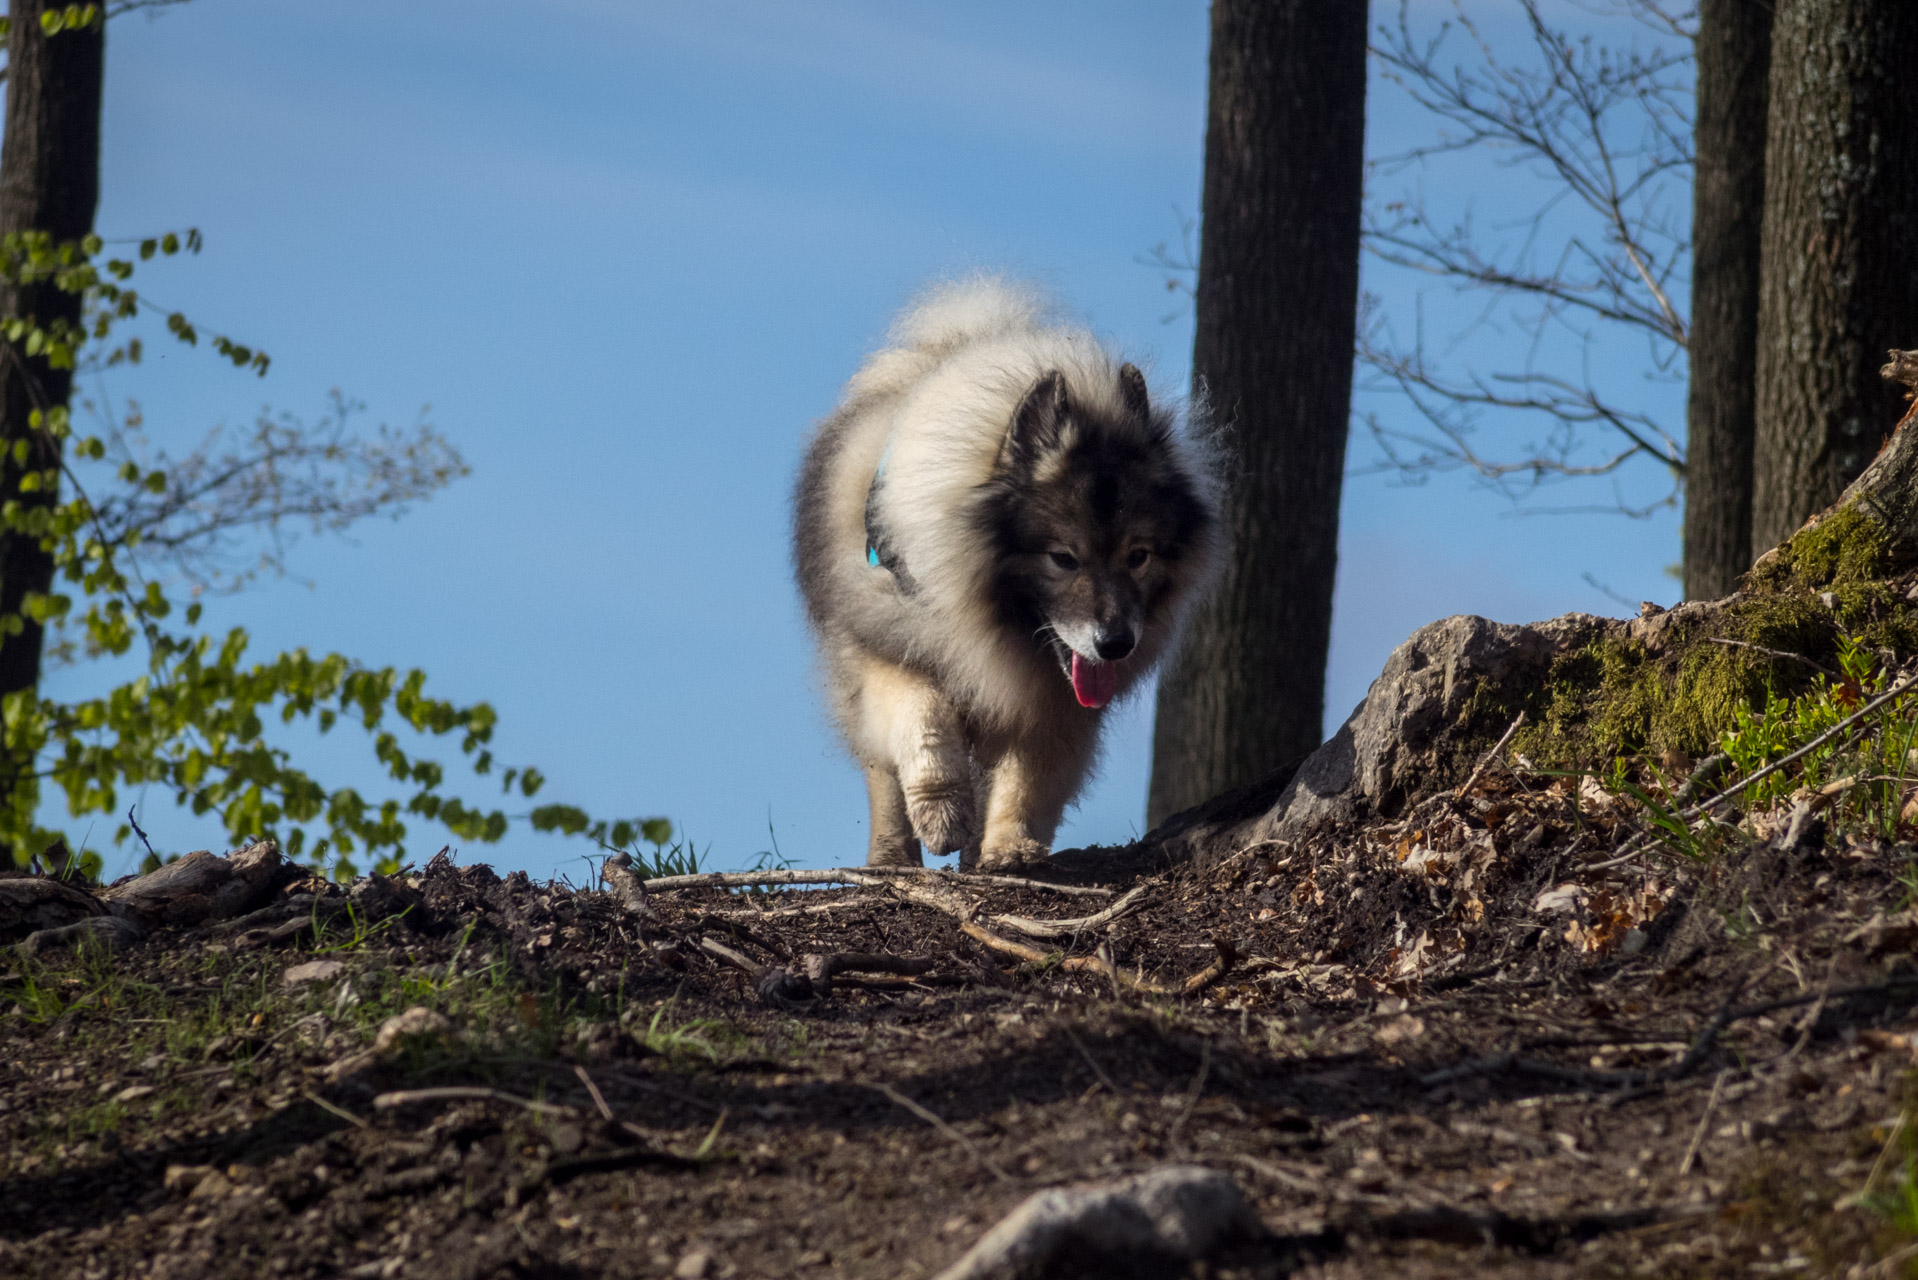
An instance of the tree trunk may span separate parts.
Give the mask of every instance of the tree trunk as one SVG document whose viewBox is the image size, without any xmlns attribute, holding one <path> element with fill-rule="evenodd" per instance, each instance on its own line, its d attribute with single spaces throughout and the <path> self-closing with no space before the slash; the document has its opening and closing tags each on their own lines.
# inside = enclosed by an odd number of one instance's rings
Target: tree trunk
<svg viewBox="0 0 1918 1280">
<path fill-rule="evenodd" d="M 1754 409 L 1768 71 L 1772 7 L 1749 0 L 1701 0 L 1696 55 L 1695 169 L 1686 495 L 1683 536 L 1685 596 L 1690 599 L 1716 599 L 1730 594 L 1751 562 Z"/>
<path fill-rule="evenodd" d="M 47 36 L 40 23 L 41 13 L 56 7 L 50 0 L 10 0 L 4 138 L 0 143 L 0 237 L 44 231 L 58 244 L 80 240 L 92 232 L 98 196 L 101 109 L 104 65 L 104 22 Z M 55 565 L 39 534 L 21 525 L 57 502 L 58 482 L 28 491 L 22 482 L 30 475 L 44 476 L 59 466 L 62 446 L 54 436 L 31 424 L 31 414 L 68 404 L 73 374 L 25 352 L 24 345 L 0 340 L 0 506 L 18 513 L 0 524 L 0 696 L 34 691 L 40 676 L 45 627 L 22 611 L 30 595 L 50 590 Z M 81 320 L 81 298 L 46 281 L 20 283 L 0 278 L 0 318 L 31 318 L 41 326 Z M 0 799 L 19 802 L 18 780 L 32 762 L 9 750 L 0 762 Z M 23 851 L 0 848 L 0 866 L 19 858 Z"/>
<path fill-rule="evenodd" d="M 1777 0 L 1772 39 L 1758 340 L 1752 546 L 1765 549 L 1783 541 L 1811 514 L 1831 504 L 1872 458 L 1898 413 L 1876 375 L 1884 350 L 1909 339 L 1918 318 L 1918 98 L 1910 83 L 1910 60 L 1918 48 L 1918 5 L 1908 0 Z"/>
<path fill-rule="evenodd" d="M 47 0 L 11 0 L 4 139 L 0 146 L 0 237 L 28 231 L 48 232 L 56 243 L 77 241 L 91 233 L 98 196 L 101 109 L 104 61 L 103 22 L 46 36 L 39 21 L 42 10 L 58 7 Z M 18 502 L 25 512 L 54 505 L 58 487 L 22 492 L 22 477 L 58 467 L 61 446 L 51 435 L 30 425 L 30 414 L 68 403 L 73 375 L 8 343 L 0 367 L 0 504 Z M 36 687 L 40 672 L 43 626 L 28 617 L 16 632 L 11 625 L 28 594 L 48 591 L 55 566 L 35 533 L 0 528 L 0 644 L 0 697 Z M 11 318 L 31 317 L 43 326 L 59 320 L 77 324 L 81 316 L 81 298 L 46 283 L 0 284 L 0 315 Z M 28 442 L 24 462 L 14 452 L 19 441 Z"/>
<path fill-rule="evenodd" d="M 1150 823 L 1306 754 L 1319 742 L 1356 326 L 1363 151 L 1367 5 L 1362 1 L 1214 0 L 1194 359 L 1194 393 L 1209 403 L 1213 433 L 1227 467 L 1224 521 L 1231 545 L 1217 593 L 1196 613 L 1184 646 L 1160 680 L 1148 811 Z"/>
</svg>

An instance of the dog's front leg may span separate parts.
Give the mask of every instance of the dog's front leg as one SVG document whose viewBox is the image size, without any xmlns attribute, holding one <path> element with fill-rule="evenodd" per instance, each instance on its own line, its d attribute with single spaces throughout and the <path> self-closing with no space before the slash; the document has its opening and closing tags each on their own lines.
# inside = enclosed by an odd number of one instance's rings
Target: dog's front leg
<svg viewBox="0 0 1918 1280">
<path fill-rule="evenodd" d="M 1090 767 L 1096 740 L 1096 721 L 1087 733 L 1077 725 L 1065 731 L 1020 738 L 1000 745 L 987 767 L 989 781 L 984 832 L 978 862 L 980 870 L 1003 870 L 1046 858 L 1066 806 L 1078 792 Z"/>
<path fill-rule="evenodd" d="M 868 669 L 860 701 L 860 739 L 865 745 L 874 834 L 868 860 L 881 853 L 907 865 L 895 839 L 882 849 L 880 836 L 899 822 L 893 796 L 902 804 L 905 824 L 929 854 L 940 855 L 960 850 L 976 839 L 977 816 L 968 743 L 959 713 L 927 678 L 893 665 L 873 662 Z M 887 779 L 875 779 L 875 771 L 890 775 Z"/>
<path fill-rule="evenodd" d="M 923 867 L 920 842 L 914 833 L 901 784 L 890 767 L 868 764 L 865 769 L 869 794 L 870 836 L 867 865 L 876 867 L 889 866 Z"/>
</svg>

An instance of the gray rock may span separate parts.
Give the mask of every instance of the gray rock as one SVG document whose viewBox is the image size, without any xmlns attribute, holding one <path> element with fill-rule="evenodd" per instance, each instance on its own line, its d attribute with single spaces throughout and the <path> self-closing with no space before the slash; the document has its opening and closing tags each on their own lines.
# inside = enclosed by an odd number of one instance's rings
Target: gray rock
<svg viewBox="0 0 1918 1280">
<path fill-rule="evenodd" d="M 1042 1191 L 1030 1197 L 992 1228 L 936 1280 L 1020 1280 L 1044 1275 L 1055 1262 L 1069 1258 L 1078 1269 L 1090 1271 L 1090 1261 L 1105 1257 L 1125 1263 L 1125 1274 L 1149 1274 L 1144 1264 L 1163 1260 L 1165 1275 L 1181 1274 L 1184 1264 L 1210 1256 L 1231 1238 L 1262 1235 L 1263 1229 L 1230 1176 L 1204 1167 L 1174 1165 L 1109 1183 Z"/>
<path fill-rule="evenodd" d="M 1556 653 L 1611 624 L 1592 615 L 1570 614 L 1534 625 L 1501 624 L 1473 615 L 1452 616 L 1421 628 L 1393 652 L 1366 697 L 1336 733 L 1301 765 L 1273 808 L 1248 833 L 1255 839 L 1295 839 L 1331 824 L 1396 812 L 1413 786 L 1429 781 L 1436 756 L 1460 733 L 1484 729 L 1471 723 L 1473 695 L 1482 684 L 1509 689 L 1528 679 L 1543 679 Z"/>
<path fill-rule="evenodd" d="M 331 980 L 346 969 L 344 962 L 333 959 L 317 959 L 292 966 L 283 971 L 283 983 L 288 986 L 295 986 L 310 982 Z"/>
</svg>

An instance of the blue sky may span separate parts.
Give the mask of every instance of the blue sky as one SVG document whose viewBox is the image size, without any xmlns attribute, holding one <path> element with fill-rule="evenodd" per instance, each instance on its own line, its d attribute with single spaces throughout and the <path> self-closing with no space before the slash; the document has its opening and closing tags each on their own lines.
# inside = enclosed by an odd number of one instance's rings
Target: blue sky
<svg viewBox="0 0 1918 1280">
<path fill-rule="evenodd" d="M 607 814 L 669 815 L 719 865 L 740 865 L 771 844 L 807 866 L 857 862 L 865 843 L 864 789 L 827 725 L 786 560 L 787 489 L 806 433 L 903 300 L 931 278 L 982 268 L 1007 269 L 1049 286 L 1170 390 L 1185 387 L 1192 330 L 1156 270 L 1137 261 L 1197 210 L 1204 113 L 1206 9 L 1200 2 L 897 5 L 861 0 L 714 0 L 706 3 L 198 0 L 157 17 L 118 18 L 110 33 L 101 232 L 112 237 L 197 225 L 206 252 L 142 271 L 142 291 L 274 356 L 264 381 L 233 373 L 209 355 L 150 340 L 148 361 L 107 388 L 142 403 L 155 442 L 183 448 L 219 422 L 243 425 L 263 405 L 315 416 L 336 385 L 397 426 L 428 415 L 464 452 L 474 473 L 403 519 L 300 545 L 291 577 L 212 604 L 212 620 L 249 626 L 261 655 L 294 645 L 427 669 L 440 696 L 495 704 L 502 760 L 537 763 L 550 779 L 544 796 Z M 1677 517 L 1531 516 L 1453 476 L 1410 489 L 1375 474 L 1347 482 L 1328 699 L 1330 724 L 1352 708 L 1392 647 L 1423 622 L 1466 610 L 1512 621 L 1618 606 L 1582 579 L 1588 572 L 1629 598 L 1672 599 Z M 1151 704 L 1142 699 L 1114 714 L 1104 768 L 1059 843 L 1119 843 L 1142 828 Z M 518 833 L 464 857 L 578 877 L 584 844 Z M 1465 161 L 1417 176 L 1435 200 L 1498 199 L 1524 175 Z M 1375 84 L 1368 115 L 1374 150 L 1394 149 L 1426 127 L 1392 87 Z M 339 733 L 308 748 L 324 777 L 379 791 L 362 743 Z M 142 805 L 156 847 L 189 849 L 219 839 L 155 792 Z M 1402 308 L 1427 287 L 1367 268 L 1366 287 Z M 1427 324 L 1460 324 L 1477 311 L 1429 295 Z M 57 674 L 53 693 L 79 692 L 99 674 Z M 1355 469 L 1374 455 L 1355 437 Z"/>
</svg>

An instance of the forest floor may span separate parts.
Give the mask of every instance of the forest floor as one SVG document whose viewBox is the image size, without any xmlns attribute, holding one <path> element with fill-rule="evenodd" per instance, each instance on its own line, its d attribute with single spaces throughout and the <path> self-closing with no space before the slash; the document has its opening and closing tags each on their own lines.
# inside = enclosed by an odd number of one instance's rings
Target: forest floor
<svg viewBox="0 0 1918 1280">
<path fill-rule="evenodd" d="M 283 885 L 279 907 L 236 921 L 161 931 L 128 949 L 0 953 L 0 1275 L 30 1277 L 935 1276 L 1032 1192 L 1186 1163 L 1230 1174 L 1264 1227 L 1181 1274 L 1218 1277 L 1895 1275 L 1918 1256 L 1912 1080 L 1918 1012 L 1911 848 L 1800 829 L 1707 868 L 1659 851 L 1615 861 L 1624 816 L 1588 786 L 1497 772 L 1468 798 L 1427 801 L 1408 819 L 1296 845 L 1068 852 L 1027 874 L 1060 889 L 927 876 L 836 888 L 656 888 L 644 897 L 541 884 L 440 858 L 337 911 L 340 891 L 315 880 Z M 1084 916 L 1118 906 L 1116 918 L 1033 939 L 1031 919 Z M 802 978 L 809 956 L 843 958 L 827 993 Z"/>
</svg>

